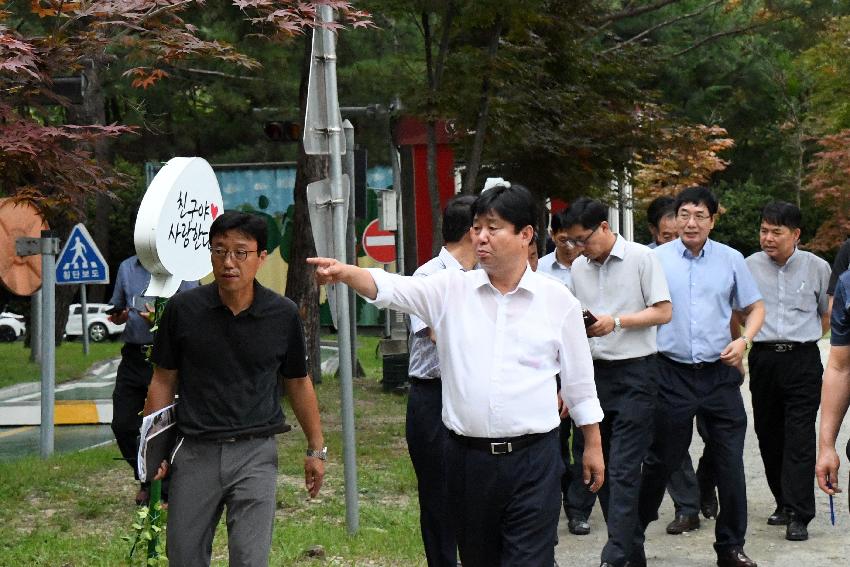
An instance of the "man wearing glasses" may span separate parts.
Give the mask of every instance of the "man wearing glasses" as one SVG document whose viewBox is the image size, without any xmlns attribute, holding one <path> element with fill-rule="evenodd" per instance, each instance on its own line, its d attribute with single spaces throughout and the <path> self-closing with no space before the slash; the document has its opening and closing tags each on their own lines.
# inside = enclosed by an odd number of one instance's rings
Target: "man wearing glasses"
<svg viewBox="0 0 850 567">
<path fill-rule="evenodd" d="M 703 416 L 710 451 L 714 459 L 720 505 L 714 546 L 720 567 L 755 567 L 755 563 L 744 552 L 747 523 L 747 506 L 743 456 L 747 419 L 740 388 L 743 381 L 742 360 L 747 348 L 764 321 L 764 307 L 760 292 L 741 254 L 729 247 L 709 239 L 718 208 L 718 201 L 706 187 L 692 187 L 681 192 L 675 201 L 680 237 L 655 249 L 666 275 L 674 307 L 672 321 L 658 329 L 658 403 L 655 422 L 655 435 L 649 458 L 644 462 L 639 506 L 640 524 L 629 566 L 646 565 L 643 544 L 646 525 L 658 518 L 658 511 L 670 474 L 680 468 L 691 441 L 694 416 Z M 745 322 L 744 334 L 730 325 L 733 310 L 742 312 Z"/>
<path fill-rule="evenodd" d="M 538 262 L 538 270 L 543 273 L 568 285 L 570 281 L 570 271 L 572 263 L 580 254 L 581 250 L 568 242 L 569 238 L 564 227 L 563 222 L 565 210 L 552 215 L 550 231 L 555 247 L 554 251 L 541 257 Z"/>
<path fill-rule="evenodd" d="M 155 336 L 152 359 L 155 369 L 145 408 L 146 415 L 169 405 L 178 393 L 177 420 L 180 436 L 169 462 L 164 460 L 156 478 L 172 473 L 166 549 L 171 566 L 209 566 L 212 542 L 222 511 L 226 508 L 230 565 L 268 565 L 276 503 L 277 447 L 275 435 L 286 430 L 280 401 L 283 389 L 307 438 L 307 449 L 304 466 L 306 490 L 314 498 L 322 485 L 326 455 L 315 393 L 306 369 L 306 347 L 297 305 L 256 283 L 255 276 L 266 257 L 266 220 L 249 214 L 229 210 L 214 221 L 209 233 L 215 282 L 175 296 L 168 302 Z"/>
<path fill-rule="evenodd" d="M 598 201 L 582 198 L 575 202 L 565 216 L 564 225 L 571 244 L 582 251 L 582 257 L 573 262 L 571 287 L 583 308 L 591 312 L 597 321 L 587 327 L 598 394 L 605 416 L 600 426 L 605 463 L 609 480 L 599 492 L 599 500 L 608 526 L 608 540 L 601 553 L 601 567 L 623 567 L 629 558 L 638 519 L 637 510 L 642 464 L 652 439 L 652 431 L 645 425 L 652 420 L 656 402 L 655 377 L 657 373 L 656 350 L 656 327 L 671 320 L 672 309 L 665 274 L 655 254 L 643 245 L 627 241 L 611 230 L 607 221 L 609 207 Z"/>
</svg>

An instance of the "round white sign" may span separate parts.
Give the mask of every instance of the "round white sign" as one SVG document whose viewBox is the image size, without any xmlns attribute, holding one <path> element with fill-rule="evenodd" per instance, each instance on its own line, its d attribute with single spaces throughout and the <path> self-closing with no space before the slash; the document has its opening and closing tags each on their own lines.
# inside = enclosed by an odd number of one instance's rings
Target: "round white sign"
<svg viewBox="0 0 850 567">
<path fill-rule="evenodd" d="M 213 170 L 206 160 L 199 158 L 176 157 L 169 160 L 152 181 L 141 203 L 135 227 L 134 238 L 137 255 L 142 263 L 152 275 L 151 283 L 144 295 L 168 297 L 174 294 L 183 280 L 197 280 L 209 274 L 212 269 L 209 248 L 209 230 L 212 223 L 224 210 L 220 189 Z"/>
</svg>

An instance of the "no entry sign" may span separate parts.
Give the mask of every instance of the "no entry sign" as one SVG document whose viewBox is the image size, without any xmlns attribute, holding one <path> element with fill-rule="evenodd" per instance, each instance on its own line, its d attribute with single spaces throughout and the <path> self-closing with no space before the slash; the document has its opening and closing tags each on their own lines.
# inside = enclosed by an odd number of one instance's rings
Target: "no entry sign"
<svg viewBox="0 0 850 567">
<path fill-rule="evenodd" d="M 365 253 L 376 262 L 386 264 L 396 261 L 396 248 L 395 233 L 379 229 L 379 221 L 376 219 L 369 223 L 363 233 L 362 244 Z"/>
</svg>

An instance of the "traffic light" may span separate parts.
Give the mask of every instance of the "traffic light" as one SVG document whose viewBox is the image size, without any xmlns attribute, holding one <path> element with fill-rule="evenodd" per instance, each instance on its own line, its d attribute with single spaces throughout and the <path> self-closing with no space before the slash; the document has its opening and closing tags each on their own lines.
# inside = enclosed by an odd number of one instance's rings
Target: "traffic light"
<svg viewBox="0 0 850 567">
<path fill-rule="evenodd" d="M 291 121 L 270 121 L 265 123 L 264 130 L 265 134 L 271 141 L 280 142 L 299 142 L 302 137 L 302 124 Z"/>
</svg>

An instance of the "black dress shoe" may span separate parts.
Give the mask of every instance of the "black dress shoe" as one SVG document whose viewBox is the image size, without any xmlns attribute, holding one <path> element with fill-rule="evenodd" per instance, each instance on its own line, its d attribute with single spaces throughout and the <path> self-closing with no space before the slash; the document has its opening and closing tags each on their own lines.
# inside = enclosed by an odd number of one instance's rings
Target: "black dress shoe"
<svg viewBox="0 0 850 567">
<path fill-rule="evenodd" d="M 643 560 L 631 560 L 627 561 L 624 567 L 647 567 L 647 563 L 645 559 L 641 559 Z"/>
<path fill-rule="evenodd" d="M 808 537 L 807 525 L 798 519 L 792 517 L 786 528 L 786 532 L 785 539 L 791 541 L 806 541 Z"/>
<path fill-rule="evenodd" d="M 671 535 L 676 535 L 695 530 L 700 528 L 700 520 L 698 515 L 691 516 L 679 514 L 675 518 L 674 520 L 667 525 L 666 532 Z"/>
<path fill-rule="evenodd" d="M 768 525 L 776 526 L 783 525 L 788 525 L 790 520 L 789 519 L 787 511 L 782 507 L 778 506 L 774 512 L 768 517 L 767 522 Z"/>
<path fill-rule="evenodd" d="M 584 535 L 588 535 L 590 532 L 590 525 L 587 519 L 579 517 L 575 517 L 568 520 L 568 529 L 571 534 L 580 536 Z"/>
<path fill-rule="evenodd" d="M 700 497 L 700 510 L 702 514 L 706 519 L 715 518 L 717 517 L 719 510 L 719 506 L 715 490 L 713 488 L 709 491 L 701 492 Z"/>
<path fill-rule="evenodd" d="M 717 563 L 718 567 L 757 567 L 757 563 L 752 560 L 744 553 L 743 549 L 737 548 L 733 548 L 718 553 Z"/>
</svg>

